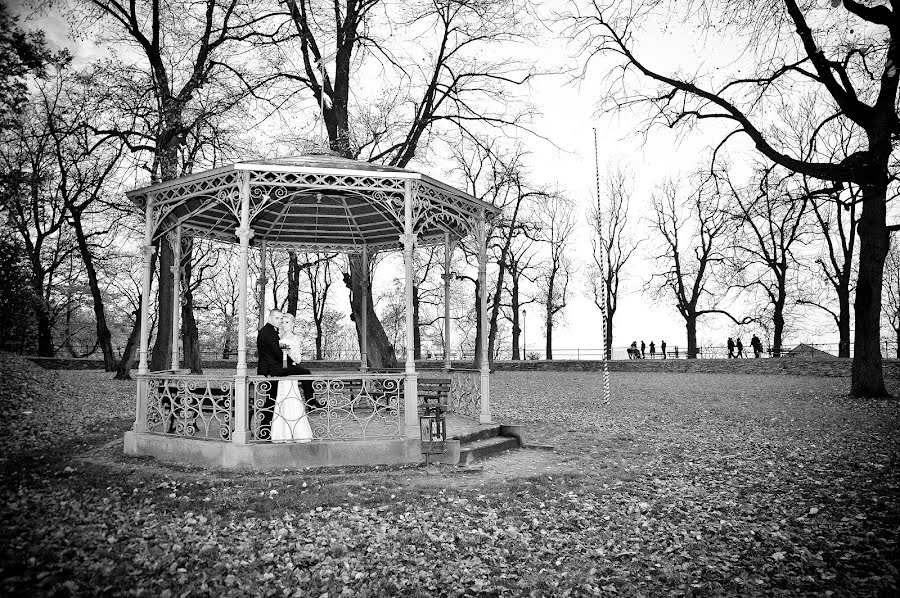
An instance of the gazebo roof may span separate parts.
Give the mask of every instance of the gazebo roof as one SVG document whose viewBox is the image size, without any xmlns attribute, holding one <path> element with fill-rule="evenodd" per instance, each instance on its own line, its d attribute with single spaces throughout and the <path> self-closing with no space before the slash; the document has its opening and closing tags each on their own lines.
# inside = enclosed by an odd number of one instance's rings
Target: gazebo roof
<svg viewBox="0 0 900 598">
<path fill-rule="evenodd" d="M 413 230 L 421 243 L 442 240 L 447 232 L 454 239 L 470 234 L 477 220 L 494 217 L 500 211 L 494 206 L 418 172 L 329 155 L 309 154 L 292 157 L 241 162 L 130 191 L 126 195 L 141 207 L 149 205 L 156 239 L 180 224 L 185 234 L 210 237 L 237 243 L 235 232 L 240 223 L 241 191 L 245 184 L 249 197 L 250 226 L 257 241 L 263 239 L 270 245 L 310 251 L 321 250 L 360 251 L 364 245 L 376 249 L 401 248 L 400 236 L 404 231 L 404 199 L 407 189 L 412 197 Z"/>
</svg>

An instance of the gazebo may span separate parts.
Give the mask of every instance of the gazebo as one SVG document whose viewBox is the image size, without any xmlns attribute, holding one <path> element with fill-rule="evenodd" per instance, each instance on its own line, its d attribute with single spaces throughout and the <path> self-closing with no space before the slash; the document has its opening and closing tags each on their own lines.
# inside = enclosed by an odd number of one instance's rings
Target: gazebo
<svg viewBox="0 0 900 598">
<path fill-rule="evenodd" d="M 486 289 L 486 223 L 499 212 L 495 207 L 419 172 L 326 155 L 310 154 L 295 157 L 241 162 L 130 191 L 126 195 L 145 211 L 140 342 L 135 421 L 124 442 L 126 453 L 232 468 L 253 468 L 400 463 L 421 461 L 419 410 L 423 397 L 442 399 L 451 413 L 470 418 L 474 425 L 491 423 L 490 378 L 487 351 L 487 299 L 482 291 L 478 308 L 483 349 L 478 369 L 453 369 L 450 360 L 450 257 L 455 245 L 468 236 L 477 244 L 479 288 Z M 402 250 L 405 270 L 406 334 L 405 367 L 401 370 L 371 370 L 368 366 L 364 302 L 359 367 L 288 378 L 312 383 L 317 401 L 325 406 L 308 413 L 315 437 L 305 442 L 273 442 L 259 424 L 265 396 L 281 378 L 265 378 L 247 370 L 249 268 L 252 247 L 258 249 L 262 267 L 259 281 L 260 305 L 265 305 L 267 251 L 278 250 L 345 252 L 360 255 L 367 278 L 370 252 Z M 180 369 L 179 351 L 181 288 L 179 267 L 173 267 L 175 296 L 171 369 L 150 372 L 148 359 L 151 258 L 158 243 L 169 242 L 180 265 L 182 246 L 192 237 L 207 237 L 238 245 L 239 282 L 237 363 L 233 375 L 192 375 Z M 421 377 L 414 359 L 413 303 L 414 253 L 417 245 L 444 244 L 444 363 L 440 372 Z"/>
</svg>

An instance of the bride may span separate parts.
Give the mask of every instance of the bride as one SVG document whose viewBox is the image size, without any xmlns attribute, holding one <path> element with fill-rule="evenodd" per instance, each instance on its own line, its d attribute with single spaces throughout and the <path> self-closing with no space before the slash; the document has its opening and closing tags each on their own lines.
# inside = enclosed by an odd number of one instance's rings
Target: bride
<svg viewBox="0 0 900 598">
<path fill-rule="evenodd" d="M 272 441 L 310 441 L 313 436 L 307 413 L 305 401 L 297 380 L 283 380 L 278 385 L 278 392 L 273 410 L 271 437 Z M 283 320 L 279 343 L 286 354 L 295 362 L 301 361 L 302 339 L 294 333 L 295 317 L 289 314 L 285 314 Z"/>
</svg>

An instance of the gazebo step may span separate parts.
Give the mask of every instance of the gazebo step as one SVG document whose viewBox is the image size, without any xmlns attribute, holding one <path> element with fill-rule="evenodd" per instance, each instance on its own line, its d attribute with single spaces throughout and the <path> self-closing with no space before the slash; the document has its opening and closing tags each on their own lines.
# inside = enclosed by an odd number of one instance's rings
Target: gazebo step
<svg viewBox="0 0 900 598">
<path fill-rule="evenodd" d="M 458 464 L 470 464 L 512 449 L 518 448 L 520 445 L 518 439 L 512 437 L 498 436 L 491 436 L 461 444 Z"/>
<path fill-rule="evenodd" d="M 461 444 L 468 443 L 488 438 L 500 436 L 500 425 L 496 425 L 494 426 L 482 426 L 477 429 L 473 429 L 457 434 L 451 434 L 451 437 L 459 440 Z"/>
</svg>

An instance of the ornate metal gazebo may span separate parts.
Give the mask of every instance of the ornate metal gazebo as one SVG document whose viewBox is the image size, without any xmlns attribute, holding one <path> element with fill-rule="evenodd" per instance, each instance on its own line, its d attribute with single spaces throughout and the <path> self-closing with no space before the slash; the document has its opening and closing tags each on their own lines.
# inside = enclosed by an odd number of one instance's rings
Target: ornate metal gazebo
<svg viewBox="0 0 900 598">
<path fill-rule="evenodd" d="M 312 155 L 242 162 L 131 191 L 126 195 L 145 211 L 145 224 L 141 335 L 135 424 L 125 437 L 125 452 L 227 467 L 271 467 L 408 462 L 420 461 L 418 410 L 422 388 L 432 395 L 443 386 L 451 412 L 487 423 L 491 420 L 488 356 L 484 350 L 477 370 L 452 369 L 447 349 L 440 380 L 420 381 L 413 355 L 413 261 L 416 244 L 444 244 L 445 348 L 450 346 L 449 267 L 454 244 L 472 235 L 477 245 L 480 288 L 486 288 L 486 223 L 499 211 L 495 207 L 418 172 L 325 155 Z M 370 371 L 367 365 L 365 303 L 363 309 L 360 371 L 321 372 L 289 379 L 311 380 L 323 408 L 308 414 L 315 434 L 311 442 L 272 442 L 256 420 L 265 393 L 279 380 L 250 374 L 247 362 L 248 276 L 251 247 L 258 248 L 263 272 L 259 281 L 260 305 L 264 306 L 266 252 L 279 248 L 301 251 L 334 251 L 360 254 L 366 274 L 370 251 L 403 251 L 406 282 L 406 357 L 403 371 Z M 171 370 L 150 372 L 148 359 L 151 258 L 157 244 L 170 241 L 179 265 L 182 245 L 198 235 L 239 245 L 238 351 L 234 375 L 191 375 L 179 369 L 179 307 L 174 312 Z M 480 293 L 482 347 L 487 347 L 487 294 Z M 180 268 L 174 268 L 175 306 L 181 303 Z"/>
</svg>

